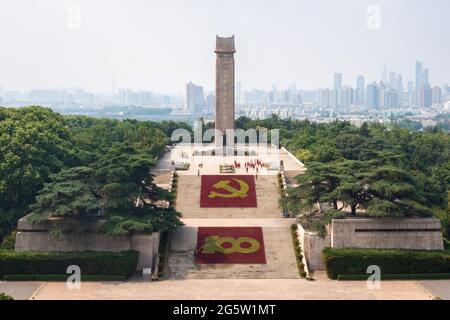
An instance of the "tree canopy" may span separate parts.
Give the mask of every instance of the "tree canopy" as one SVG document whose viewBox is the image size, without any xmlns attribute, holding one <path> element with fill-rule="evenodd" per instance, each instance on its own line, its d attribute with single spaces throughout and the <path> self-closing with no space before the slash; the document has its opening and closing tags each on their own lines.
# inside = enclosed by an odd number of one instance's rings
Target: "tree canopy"
<svg viewBox="0 0 450 320">
<path fill-rule="evenodd" d="M 168 121 L 159 123 L 147 121 L 99 119 L 85 116 L 63 116 L 47 108 L 32 106 L 21 108 L 0 108 L 0 240 L 16 226 L 18 219 L 31 212 L 35 218 L 49 214 L 57 216 L 72 216 L 80 218 L 104 214 L 133 213 L 134 200 L 142 188 L 152 184 L 150 170 L 155 162 L 155 158 L 163 154 L 173 128 L 182 127 L 190 129 L 187 124 Z M 147 229 L 177 225 L 178 213 L 171 209 L 166 209 L 167 213 L 150 207 L 139 211 L 139 219 L 143 219 L 145 209 L 147 215 L 154 214 L 151 225 L 146 225 Z M 166 198 L 171 196 L 159 189 L 156 196 Z M 134 228 L 121 228 L 129 230 Z M 156 213 L 151 213 L 152 208 Z M 128 216 L 126 221 L 131 221 Z"/>
</svg>

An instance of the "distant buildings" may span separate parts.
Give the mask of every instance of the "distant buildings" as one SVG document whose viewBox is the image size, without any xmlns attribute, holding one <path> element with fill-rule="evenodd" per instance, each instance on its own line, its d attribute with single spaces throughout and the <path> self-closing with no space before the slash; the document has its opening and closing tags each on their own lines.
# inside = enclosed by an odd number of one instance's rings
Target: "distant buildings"
<svg viewBox="0 0 450 320">
<path fill-rule="evenodd" d="M 337 91 L 341 89 L 342 87 L 342 74 L 340 73 L 335 73 L 334 76 L 334 90 L 338 90 Z"/>
<path fill-rule="evenodd" d="M 428 105 L 429 83 L 429 70 L 423 68 L 423 63 L 416 60 L 415 77 L 415 83 L 416 81 L 415 92 L 416 99 L 415 104 L 420 107 L 425 107 L 425 105 Z"/>
<path fill-rule="evenodd" d="M 355 100 L 357 104 L 361 105 L 364 104 L 365 100 L 365 80 L 364 76 L 361 75 L 357 77 L 356 92 L 356 96 Z"/>
<path fill-rule="evenodd" d="M 204 90 L 202 86 L 196 85 L 194 83 L 190 82 L 186 84 L 185 99 L 185 103 L 184 110 L 185 112 L 194 113 L 200 113 L 202 112 L 205 105 L 204 96 Z"/>
<path fill-rule="evenodd" d="M 379 108 L 380 106 L 380 92 L 378 84 L 375 81 L 367 86 L 367 93 L 366 91 L 367 97 L 367 106 L 371 107 L 372 108 Z"/>
</svg>

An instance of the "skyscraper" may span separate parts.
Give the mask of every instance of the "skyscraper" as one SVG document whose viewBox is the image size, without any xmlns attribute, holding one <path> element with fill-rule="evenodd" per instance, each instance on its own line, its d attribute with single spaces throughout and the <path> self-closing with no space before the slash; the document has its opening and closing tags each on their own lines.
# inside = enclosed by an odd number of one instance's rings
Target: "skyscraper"
<svg viewBox="0 0 450 320">
<path fill-rule="evenodd" d="M 430 86 L 428 85 L 422 85 L 420 89 L 419 96 L 419 107 L 426 108 L 430 107 L 432 104 L 432 90 Z"/>
<path fill-rule="evenodd" d="M 221 137 L 216 137 L 216 143 L 221 139 L 223 140 L 224 135 L 228 129 L 234 129 L 235 103 L 235 64 L 234 57 L 235 51 L 234 35 L 228 38 L 216 37 L 216 101 L 215 124 L 215 128 L 219 130 Z M 231 141 L 225 141 L 226 145 L 230 145 Z"/>
<path fill-rule="evenodd" d="M 432 88 L 432 105 L 439 105 L 443 102 L 442 99 L 442 91 L 440 87 L 436 86 Z"/>
<path fill-rule="evenodd" d="M 202 86 L 200 86 L 196 85 L 191 82 L 190 83 L 186 84 L 185 105 L 185 112 L 199 113 L 201 112 L 203 107 L 204 107 L 204 91 Z"/>
<path fill-rule="evenodd" d="M 342 87 L 342 74 L 340 73 L 335 73 L 334 76 L 334 89 L 336 90 L 340 90 Z"/>
<path fill-rule="evenodd" d="M 412 105 L 416 102 L 414 101 L 415 97 L 414 82 L 412 81 L 408 81 L 407 86 L 408 105 Z"/>
<path fill-rule="evenodd" d="M 396 88 L 397 86 L 397 73 L 395 71 L 391 71 L 389 74 L 389 86 L 392 88 Z"/>
<path fill-rule="evenodd" d="M 381 81 L 386 84 L 387 82 L 388 71 L 386 65 L 384 65 L 383 68 L 381 75 Z"/>
<path fill-rule="evenodd" d="M 356 102 L 359 104 L 364 104 L 365 98 L 365 79 L 363 75 L 359 75 L 357 78 L 356 95 Z"/>
<path fill-rule="evenodd" d="M 415 72 L 415 85 L 416 83 L 415 90 L 415 101 L 416 105 L 419 105 L 419 102 L 420 90 L 422 86 L 422 81 L 423 75 L 422 77 L 423 71 L 423 66 L 422 62 L 416 61 Z"/>
<path fill-rule="evenodd" d="M 374 108 L 378 108 L 380 105 L 379 99 L 380 95 L 378 84 L 375 81 L 367 86 L 366 94 L 367 98 L 367 105 L 370 107 Z"/>
<path fill-rule="evenodd" d="M 241 89 L 241 84 L 240 82 L 236 82 L 235 95 L 235 102 L 239 104 L 240 102 L 241 104 L 241 93 L 242 87 Z"/>
</svg>

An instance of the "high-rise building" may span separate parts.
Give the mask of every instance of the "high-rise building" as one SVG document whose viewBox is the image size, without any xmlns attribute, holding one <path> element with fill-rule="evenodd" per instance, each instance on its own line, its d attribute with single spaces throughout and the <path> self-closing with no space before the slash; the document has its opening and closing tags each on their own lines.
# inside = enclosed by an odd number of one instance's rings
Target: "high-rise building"
<svg viewBox="0 0 450 320">
<path fill-rule="evenodd" d="M 388 71 L 386 65 L 384 65 L 383 68 L 381 75 L 381 82 L 385 83 L 386 85 L 388 78 L 387 80 L 388 75 Z"/>
<path fill-rule="evenodd" d="M 323 107 L 330 107 L 330 89 L 326 88 L 328 89 L 321 89 L 319 93 L 319 105 Z"/>
<path fill-rule="evenodd" d="M 378 85 L 375 81 L 367 86 L 366 93 L 367 106 L 374 108 L 378 108 L 380 105 L 380 100 L 379 102 L 380 94 Z"/>
<path fill-rule="evenodd" d="M 426 108 L 430 107 L 432 104 L 432 91 L 430 86 L 428 85 L 422 85 L 419 94 L 419 107 Z"/>
<path fill-rule="evenodd" d="M 346 109 L 353 104 L 353 88 L 352 88 L 349 86 L 345 86 L 341 88 L 341 93 L 339 106 L 346 111 L 348 111 Z"/>
<path fill-rule="evenodd" d="M 297 91 L 296 82 L 294 81 L 289 87 L 288 89 L 289 93 L 289 97 L 287 102 L 290 104 L 296 104 L 297 102 Z"/>
<path fill-rule="evenodd" d="M 335 73 L 334 76 L 334 89 L 336 90 L 340 90 L 342 87 L 342 74 L 340 73 Z"/>
<path fill-rule="evenodd" d="M 205 109 L 209 112 L 213 112 L 215 108 L 215 95 L 211 93 L 207 95 L 205 99 Z"/>
<path fill-rule="evenodd" d="M 436 86 L 432 88 L 432 105 L 439 105 L 443 103 L 442 96 L 442 91 L 440 87 Z"/>
<path fill-rule="evenodd" d="M 422 85 L 427 85 L 431 84 L 429 82 L 429 69 L 424 69 L 422 75 Z"/>
<path fill-rule="evenodd" d="M 202 86 L 195 85 L 194 83 L 190 82 L 186 84 L 185 103 L 185 111 L 188 112 L 197 113 L 201 113 L 202 109 L 204 106 L 204 91 Z"/>
<path fill-rule="evenodd" d="M 414 82 L 412 81 L 408 81 L 407 86 L 407 95 L 408 99 L 407 101 L 410 106 L 414 104 L 415 95 L 414 86 Z"/>
<path fill-rule="evenodd" d="M 241 102 L 241 93 L 242 87 L 241 89 L 241 84 L 240 82 L 236 82 L 235 93 L 235 102 L 238 104 L 242 103 Z"/>
<path fill-rule="evenodd" d="M 364 104 L 365 98 L 365 79 L 363 75 L 359 75 L 357 78 L 356 91 L 356 103 L 360 104 Z"/>
<path fill-rule="evenodd" d="M 423 66 L 422 62 L 416 61 L 415 72 L 415 100 L 416 105 L 419 105 L 420 90 L 423 84 L 422 82 L 423 76 Z"/>
<path fill-rule="evenodd" d="M 216 142 L 223 141 L 223 136 L 226 132 L 226 130 L 233 129 L 234 131 L 235 103 L 235 94 L 234 90 L 235 82 L 235 62 L 234 57 L 235 51 L 234 35 L 228 38 L 216 37 L 216 101 L 215 124 L 215 128 L 220 131 L 221 137 L 216 137 Z M 229 146 L 232 141 L 226 141 L 225 145 Z"/>
<path fill-rule="evenodd" d="M 395 71 L 391 71 L 389 74 L 389 86 L 392 88 L 396 88 L 397 86 L 397 73 Z"/>
</svg>

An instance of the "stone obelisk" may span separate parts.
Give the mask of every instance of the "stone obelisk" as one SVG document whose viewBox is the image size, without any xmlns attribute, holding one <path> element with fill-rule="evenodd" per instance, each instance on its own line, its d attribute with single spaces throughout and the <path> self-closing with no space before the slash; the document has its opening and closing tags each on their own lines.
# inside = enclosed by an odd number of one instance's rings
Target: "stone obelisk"
<svg viewBox="0 0 450 320">
<path fill-rule="evenodd" d="M 215 128 L 220 132 L 216 134 L 216 145 L 220 144 L 224 146 L 230 147 L 234 146 L 234 138 L 230 141 L 224 138 L 227 130 L 234 130 L 235 112 L 235 66 L 234 55 L 235 51 L 234 36 L 226 38 L 217 36 L 216 39 L 216 99 L 215 122 Z M 224 144 L 220 143 L 221 140 Z"/>
</svg>

